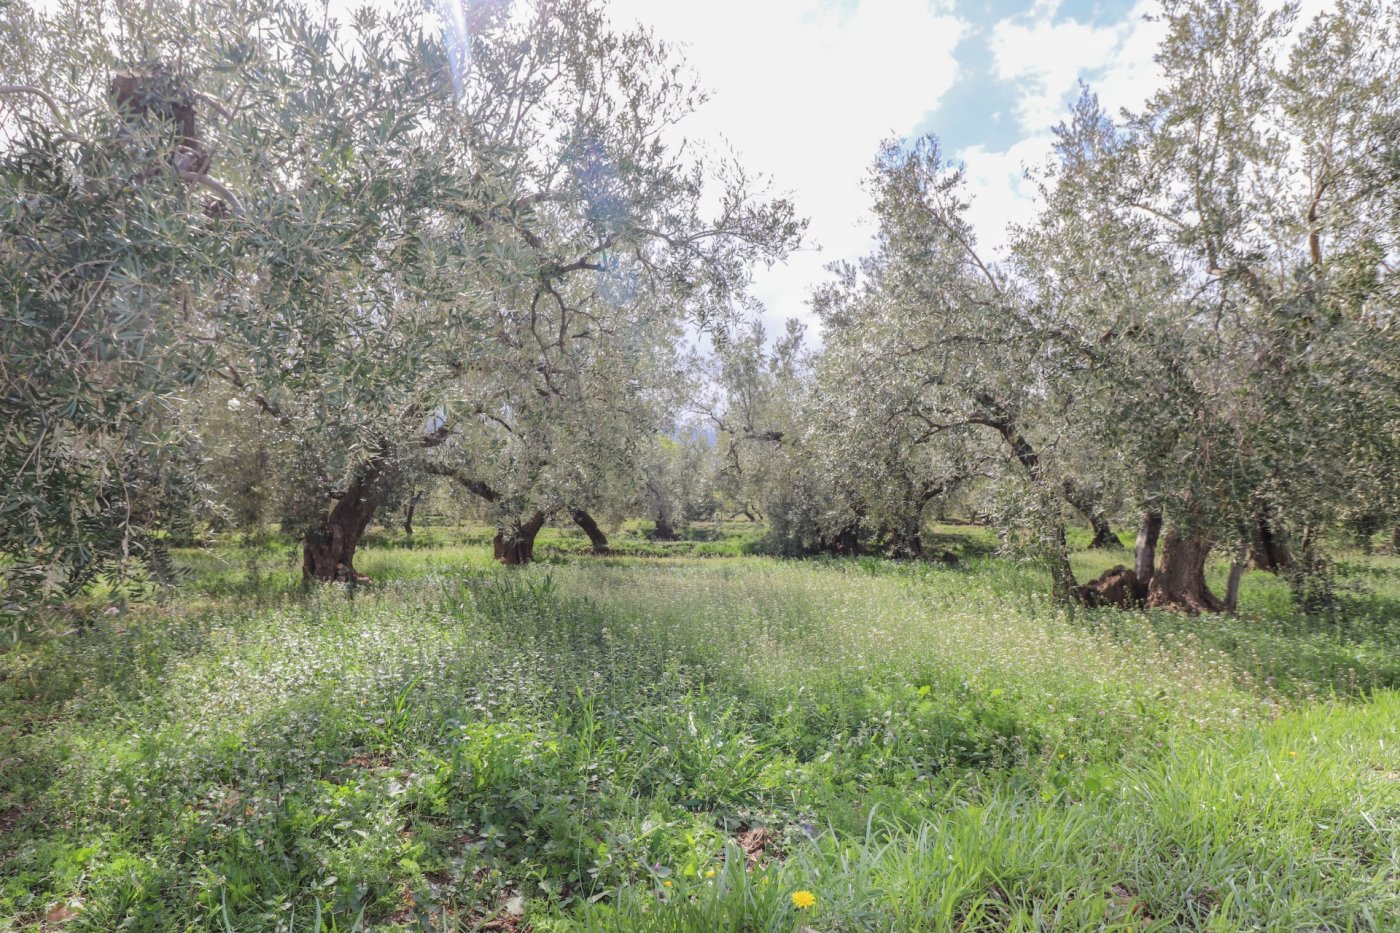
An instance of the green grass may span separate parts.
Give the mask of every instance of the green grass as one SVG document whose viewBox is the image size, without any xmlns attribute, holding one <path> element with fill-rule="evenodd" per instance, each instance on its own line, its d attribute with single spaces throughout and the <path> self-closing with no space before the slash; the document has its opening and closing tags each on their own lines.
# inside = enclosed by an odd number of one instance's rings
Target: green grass
<svg viewBox="0 0 1400 933">
<path fill-rule="evenodd" d="M 1400 929 L 1400 559 L 1353 556 L 1344 566 L 1343 612 L 1327 620 L 1301 618 L 1288 607 L 1286 585 L 1264 574 L 1248 574 L 1237 619 L 1059 610 L 1036 571 L 993 557 L 984 532 L 945 525 L 930 537 L 963 556 L 957 567 L 864 560 L 785 562 L 750 556 L 572 557 L 561 546 L 541 565 L 508 572 L 491 567 L 480 531 L 428 529 L 411 547 L 391 537 L 371 542 L 358 563 L 373 585 L 300 594 L 295 553 L 274 541 L 182 554 L 193 574 L 174 599 L 76 626 L 57 618 L 13 635 L 0 663 L 0 930 L 342 930 L 736 931 Z M 1081 576 L 1116 558 L 1086 551 L 1074 556 Z M 731 534 L 709 543 L 737 554 L 749 538 Z M 790 897 L 802 889 L 817 899 L 805 912 Z"/>
</svg>

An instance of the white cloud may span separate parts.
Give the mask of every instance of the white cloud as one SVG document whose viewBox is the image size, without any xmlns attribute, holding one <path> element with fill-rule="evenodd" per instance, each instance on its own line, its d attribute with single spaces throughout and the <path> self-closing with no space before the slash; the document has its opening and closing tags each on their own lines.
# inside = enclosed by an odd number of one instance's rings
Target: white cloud
<svg viewBox="0 0 1400 933">
<path fill-rule="evenodd" d="M 1057 4 L 1037 5 L 1028 17 L 1016 17 L 1001 21 L 993 27 L 989 43 L 995 72 L 999 78 L 1016 82 L 1023 88 L 1017 111 L 1022 127 L 1035 132 L 1053 123 L 1062 116 L 1064 96 L 1072 91 L 1083 73 L 1103 67 L 1118 48 L 1125 30 L 1123 25 L 1097 27 L 1070 19 L 1055 20 Z"/>
<path fill-rule="evenodd" d="M 979 145 L 970 146 L 960 151 L 957 158 L 966 164 L 966 181 L 971 200 L 967 218 L 978 235 L 979 249 L 985 256 L 994 256 L 1005 244 L 1008 225 L 1028 223 L 1034 218 L 1036 185 L 1026 177 L 1024 169 L 1041 165 L 1049 152 L 1052 140 L 1048 134 L 1041 134 L 1020 140 L 1005 151 L 990 151 Z"/>
<path fill-rule="evenodd" d="M 609 7 L 614 23 L 643 22 L 662 38 L 678 43 L 710 92 L 710 101 L 681 128 L 688 136 L 707 141 L 727 140 L 750 169 L 770 175 L 777 190 L 792 193 L 799 212 L 811 218 L 808 241 L 822 248 L 802 251 L 782 267 L 759 272 L 755 293 L 768 306 L 771 331 L 784 317 L 805 316 L 804 302 L 811 287 L 824 277 L 823 264 L 867 251 L 872 228 L 867 220 L 867 197 L 860 184 L 881 140 L 911 132 L 955 81 L 958 71 L 953 52 L 966 27 L 945 5 L 918 0 L 863 0 L 849 10 L 835 10 L 815 0 L 722 0 L 667 2 L 652 0 L 613 0 Z"/>
<path fill-rule="evenodd" d="M 1006 243 L 1007 224 L 1031 221 L 1035 211 L 1035 185 L 1024 178 L 1024 169 L 1044 165 L 1053 141 L 1049 131 L 1068 116 L 1067 104 L 1076 95 L 1080 80 L 1087 82 L 1109 112 L 1139 108 L 1160 85 L 1161 75 L 1154 57 L 1163 34 L 1163 23 L 1143 19 L 1159 9 L 1155 0 L 1141 0 L 1122 22 L 1097 27 L 1070 19 L 1056 19 L 1058 1 L 1038 3 L 1027 16 L 1007 19 L 995 24 L 990 42 L 997 77 L 1017 82 L 1021 90 L 1017 111 L 1024 137 L 1000 153 L 972 145 L 956 154 L 966 163 L 973 204 L 969 214 L 985 249 L 994 251 Z"/>
</svg>

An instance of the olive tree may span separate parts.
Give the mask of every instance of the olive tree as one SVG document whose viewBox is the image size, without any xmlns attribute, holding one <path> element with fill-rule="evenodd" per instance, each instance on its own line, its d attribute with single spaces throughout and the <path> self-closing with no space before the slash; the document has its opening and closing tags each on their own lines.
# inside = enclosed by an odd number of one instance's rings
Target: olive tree
<svg viewBox="0 0 1400 933">
<path fill-rule="evenodd" d="M 1063 373 L 1077 366 L 1076 336 L 1038 307 L 1015 276 L 981 252 L 965 215 L 967 204 L 963 169 L 945 159 L 935 137 L 893 142 L 883 148 L 871 172 L 871 185 L 878 228 L 876 250 L 854 266 L 837 267 L 835 279 L 818 292 L 815 302 L 827 331 L 822 363 L 826 406 L 850 434 L 846 474 L 866 480 L 869 499 L 890 515 L 898 550 L 910 551 L 924 503 L 959 484 L 978 477 L 1017 489 L 1013 505 L 1002 513 L 1009 541 L 1049 569 L 1057 598 L 1070 600 L 1075 584 L 1065 549 L 1064 499 L 1084 500 L 1074 476 L 1058 456 L 1060 438 L 1073 430 L 1075 397 L 1064 390 Z"/>
<path fill-rule="evenodd" d="M 785 199 L 771 199 L 732 159 L 692 157 L 674 127 L 704 100 L 693 78 L 667 47 L 644 30 L 616 31 L 594 3 L 542 5 L 520 26 L 515 46 L 528 52 L 516 73 L 538 67 L 538 91 L 500 112 L 509 131 L 497 145 L 515 156 L 498 158 L 512 194 L 509 209 L 456 211 L 452 218 L 466 236 L 486 236 L 502 260 L 489 276 L 464 274 L 486 297 L 482 328 L 444 340 L 439 350 L 455 371 L 437 394 L 443 440 L 421 452 L 428 469 L 452 476 L 460 486 L 488 503 L 498 525 L 496 556 L 509 564 L 530 559 L 534 536 L 551 512 L 603 506 L 632 486 L 644 452 L 657 436 L 670 433 L 689 377 L 682 350 L 687 326 L 713 329 L 729 319 L 742 298 L 754 263 L 776 261 L 796 244 L 803 228 Z"/>
<path fill-rule="evenodd" d="M 191 449 L 179 398 L 209 363 L 208 349 L 184 338 L 202 308 L 219 299 L 230 266 L 248 241 L 241 200 L 218 176 L 233 169 L 213 142 L 219 107 L 199 95 L 188 71 L 168 64 L 174 46 L 151 11 L 66 4 L 47 16 L 12 3 L 0 10 L 0 43 L 6 50 L 4 84 L 0 84 L 0 380 L 0 467 L 6 478 L 0 499 L 0 568 L 5 606 L 13 612 L 48 596 L 71 594 L 100 576 L 117 585 L 135 579 L 169 579 L 165 543 L 189 517 L 193 498 Z M 189 25 L 216 32 L 232 29 L 228 11 L 192 10 Z"/>
<path fill-rule="evenodd" d="M 1087 92 L 1060 133 L 1043 216 L 1018 242 L 1019 268 L 1043 308 L 1084 337 L 1075 390 L 1085 399 L 1084 424 L 1145 515 L 1138 571 L 1150 580 L 1149 604 L 1195 610 L 1230 608 L 1247 547 L 1264 567 L 1283 562 L 1282 536 L 1294 535 L 1306 562 L 1314 562 L 1319 530 L 1394 460 L 1397 351 L 1390 258 L 1395 255 L 1396 11 L 1351 1 L 1299 28 L 1289 9 L 1269 12 L 1252 2 L 1173 2 L 1163 5 L 1169 31 L 1160 52 L 1165 86 L 1142 110 L 1113 120 Z M 1206 587 L 1205 566 L 1213 547 L 1231 545 L 1236 569 L 1224 601 Z M 1156 568 L 1151 554 L 1165 515 L 1166 530 Z"/>
</svg>

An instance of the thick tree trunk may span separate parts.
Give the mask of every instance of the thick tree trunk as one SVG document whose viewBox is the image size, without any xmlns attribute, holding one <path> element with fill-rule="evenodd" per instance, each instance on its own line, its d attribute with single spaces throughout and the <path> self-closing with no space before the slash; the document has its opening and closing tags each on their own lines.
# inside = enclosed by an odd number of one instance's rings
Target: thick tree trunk
<svg viewBox="0 0 1400 933">
<path fill-rule="evenodd" d="M 860 540 L 859 530 L 857 526 L 851 525 L 840 530 L 821 544 L 820 550 L 837 555 L 853 555 L 858 552 Z"/>
<path fill-rule="evenodd" d="M 668 541 L 675 540 L 677 536 L 669 514 L 662 513 L 656 516 L 654 538 L 655 540 Z"/>
<path fill-rule="evenodd" d="M 1205 577 L 1205 564 L 1211 548 L 1210 540 L 1200 533 L 1184 533 L 1172 527 L 1163 537 L 1160 564 L 1149 585 L 1147 605 L 1151 608 L 1164 608 L 1190 612 L 1222 612 L 1226 607 L 1208 588 Z"/>
<path fill-rule="evenodd" d="M 902 527 L 886 528 L 881 536 L 884 541 L 884 549 L 887 557 L 894 559 L 922 559 L 924 552 L 918 522 L 911 522 Z"/>
<path fill-rule="evenodd" d="M 1286 543 L 1281 535 L 1275 532 L 1267 518 L 1261 515 L 1257 521 L 1251 548 L 1251 559 L 1255 568 L 1277 574 L 1292 565 L 1292 557 Z"/>
<path fill-rule="evenodd" d="M 1162 514 L 1157 511 L 1149 510 L 1144 512 L 1135 544 L 1135 555 L 1134 570 L 1138 579 L 1145 584 L 1149 584 L 1155 572 L 1156 551 L 1162 525 Z"/>
<path fill-rule="evenodd" d="M 512 522 L 498 531 L 493 540 L 494 555 L 496 560 L 507 565 L 520 565 L 533 561 L 533 552 L 536 536 L 546 520 L 546 514 L 542 511 L 537 511 L 525 519 Z"/>
<path fill-rule="evenodd" d="M 575 508 L 570 510 L 571 519 L 585 532 L 590 541 L 593 555 L 605 555 L 610 553 L 609 542 L 605 534 L 590 514 L 584 510 Z"/>
<path fill-rule="evenodd" d="M 386 455 L 380 455 L 365 464 L 356 474 L 352 483 L 340 496 L 320 527 L 305 534 L 303 541 L 303 580 L 353 582 L 359 578 L 354 569 L 353 560 L 359 541 L 385 498 L 396 471 Z"/>
<path fill-rule="evenodd" d="M 1392 555 L 1400 555 L 1400 525 L 1396 525 L 1392 531 L 1390 548 Z"/>
</svg>

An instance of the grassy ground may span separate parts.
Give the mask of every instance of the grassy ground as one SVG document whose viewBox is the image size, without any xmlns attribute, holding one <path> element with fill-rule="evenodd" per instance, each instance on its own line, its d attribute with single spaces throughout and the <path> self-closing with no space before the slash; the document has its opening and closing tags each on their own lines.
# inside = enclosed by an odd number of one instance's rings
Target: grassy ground
<svg viewBox="0 0 1400 933">
<path fill-rule="evenodd" d="M 673 557 L 580 558 L 570 535 L 541 543 L 549 562 L 509 573 L 491 567 L 482 539 L 421 532 L 416 548 L 390 537 L 371 544 L 358 564 L 376 582 L 353 592 L 295 590 L 295 556 L 278 544 L 183 556 L 193 573 L 176 600 L 13 634 L 0 658 L 0 930 L 360 931 L 1400 930 L 1400 559 L 1352 557 L 1343 564 L 1344 611 L 1329 620 L 1299 618 L 1274 578 L 1250 574 L 1239 619 L 1117 613 L 1051 607 L 1044 580 L 989 553 L 990 541 L 975 529 L 934 530 L 958 566 L 891 564 L 876 559 L 787 563 L 740 554 L 740 535 L 675 547 Z M 1120 558 L 1095 553 L 1075 555 L 1083 577 Z"/>
</svg>

